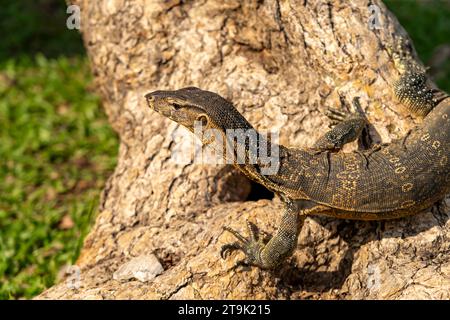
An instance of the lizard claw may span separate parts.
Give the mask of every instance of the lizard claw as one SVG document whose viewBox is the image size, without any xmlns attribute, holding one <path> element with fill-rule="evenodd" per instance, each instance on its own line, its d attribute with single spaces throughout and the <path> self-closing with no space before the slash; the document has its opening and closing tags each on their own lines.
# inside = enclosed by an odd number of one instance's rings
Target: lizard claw
<svg viewBox="0 0 450 320">
<path fill-rule="evenodd" d="M 246 259 L 240 261 L 234 266 L 246 266 L 253 265 L 260 266 L 260 252 L 264 249 L 265 245 L 260 239 L 258 229 L 253 223 L 247 221 L 247 226 L 250 236 L 249 238 L 243 237 L 240 233 L 233 229 L 228 227 L 223 227 L 224 230 L 229 232 L 234 235 L 237 239 L 237 241 L 223 245 L 220 252 L 222 259 L 224 259 L 232 252 L 237 250 L 242 251 L 246 255 Z"/>
<path fill-rule="evenodd" d="M 331 123 L 333 126 L 336 125 L 341 122 L 345 121 L 345 120 L 348 116 L 346 113 L 339 110 L 335 108 L 331 108 L 331 107 L 324 112 L 327 117 L 331 120 Z"/>
<path fill-rule="evenodd" d="M 234 251 L 239 250 L 243 250 L 243 248 L 239 242 L 233 242 L 235 243 L 230 243 L 226 244 L 221 247 L 220 255 L 222 259 L 226 259 L 229 254 Z"/>
<path fill-rule="evenodd" d="M 339 96 L 340 99 L 341 109 L 336 108 L 332 107 L 328 107 L 323 113 L 332 121 L 329 127 L 333 127 L 347 120 L 355 118 L 360 117 L 360 113 L 361 107 L 359 101 L 359 97 L 355 97 L 352 101 L 352 106 L 347 102 L 343 96 Z"/>
</svg>

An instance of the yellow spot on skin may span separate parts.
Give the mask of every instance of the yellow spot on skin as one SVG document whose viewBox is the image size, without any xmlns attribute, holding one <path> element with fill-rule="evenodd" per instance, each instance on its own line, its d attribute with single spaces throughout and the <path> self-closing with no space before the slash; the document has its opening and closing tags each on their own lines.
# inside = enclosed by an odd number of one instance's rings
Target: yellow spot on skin
<svg viewBox="0 0 450 320">
<path fill-rule="evenodd" d="M 429 140 L 430 136 L 430 135 L 431 134 L 428 133 L 424 134 L 421 138 L 420 137 L 421 141 L 425 141 Z"/>
<path fill-rule="evenodd" d="M 348 177 L 349 180 L 356 180 L 360 177 L 360 173 L 357 171 L 353 171 L 355 172 L 349 172 Z"/>
<path fill-rule="evenodd" d="M 434 149 L 438 149 L 439 148 L 441 144 L 440 141 L 437 140 L 433 142 L 432 146 Z"/>
<path fill-rule="evenodd" d="M 411 183 L 407 183 L 402 186 L 402 190 L 403 192 L 407 192 L 411 190 L 412 190 L 413 184 Z"/>
<path fill-rule="evenodd" d="M 399 167 L 395 169 L 395 173 L 399 174 L 403 173 L 406 169 L 405 167 Z"/>
<path fill-rule="evenodd" d="M 388 160 L 392 163 L 395 163 L 400 161 L 400 158 L 396 157 L 393 157 Z"/>
<path fill-rule="evenodd" d="M 402 203 L 401 204 L 401 208 L 406 208 L 411 206 L 415 204 L 415 201 L 413 200 L 407 200 Z"/>
<path fill-rule="evenodd" d="M 351 190 L 356 190 L 356 181 L 343 181 L 343 185 L 342 185 L 344 189 Z"/>
</svg>

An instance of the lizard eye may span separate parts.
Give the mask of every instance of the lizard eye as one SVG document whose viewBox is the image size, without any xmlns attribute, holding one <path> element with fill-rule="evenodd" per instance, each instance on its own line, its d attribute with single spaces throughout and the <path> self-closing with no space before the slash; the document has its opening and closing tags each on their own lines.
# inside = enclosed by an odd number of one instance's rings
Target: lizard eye
<svg viewBox="0 0 450 320">
<path fill-rule="evenodd" d="M 208 123 L 208 117 L 206 115 L 202 114 L 203 115 L 199 115 L 196 120 L 200 122 L 201 122 L 202 126 L 206 126 Z"/>
<path fill-rule="evenodd" d="M 182 108 L 182 106 L 176 103 L 172 103 L 172 106 L 176 109 L 174 110 L 178 110 Z"/>
</svg>

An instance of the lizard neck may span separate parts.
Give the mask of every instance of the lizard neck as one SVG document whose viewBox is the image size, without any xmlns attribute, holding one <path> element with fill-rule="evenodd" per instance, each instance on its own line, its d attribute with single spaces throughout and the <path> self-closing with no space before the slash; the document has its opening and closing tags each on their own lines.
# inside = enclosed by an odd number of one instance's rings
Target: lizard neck
<svg viewBox="0 0 450 320">
<path fill-rule="evenodd" d="M 273 133 L 263 133 L 259 132 L 255 129 L 239 114 L 239 118 L 235 114 L 233 127 L 227 123 L 227 127 L 216 125 L 200 134 L 196 134 L 201 138 L 203 144 L 213 147 L 216 159 L 222 157 L 225 161 L 225 163 L 234 165 L 250 179 L 263 185 L 272 191 L 279 192 L 283 189 L 279 187 L 282 180 L 280 173 L 280 168 L 285 173 L 288 166 L 286 162 L 292 160 L 292 150 L 276 143 L 278 137 Z M 295 151 L 296 156 L 302 151 Z M 293 173 L 296 169 L 292 167 Z"/>
<path fill-rule="evenodd" d="M 258 132 L 235 108 L 232 104 L 223 99 L 217 99 L 213 108 L 208 108 L 208 115 L 212 120 L 208 131 L 213 134 L 214 138 L 203 135 L 201 139 L 204 144 L 208 144 L 215 140 L 214 149 L 221 154 L 227 164 L 232 164 L 245 174 L 248 178 L 263 185 L 272 191 L 292 196 L 298 197 L 301 185 L 297 182 L 304 182 L 303 175 L 299 176 L 299 171 L 307 172 L 301 168 L 307 168 L 314 155 L 306 150 L 287 148 L 278 144 L 275 134 Z"/>
<path fill-rule="evenodd" d="M 326 158 L 325 154 L 317 156 L 306 149 L 291 149 L 264 139 L 266 137 L 262 136 L 263 146 L 258 149 L 257 156 L 257 161 L 248 161 L 244 163 L 236 163 L 235 166 L 239 168 L 247 177 L 261 184 L 273 192 L 280 193 L 294 199 L 308 199 L 307 192 L 308 187 L 316 177 L 315 174 L 318 168 L 312 167 L 320 162 L 314 159 Z M 251 150 L 248 154 L 250 158 L 257 155 Z M 267 148 L 263 144 L 267 142 Z"/>
</svg>

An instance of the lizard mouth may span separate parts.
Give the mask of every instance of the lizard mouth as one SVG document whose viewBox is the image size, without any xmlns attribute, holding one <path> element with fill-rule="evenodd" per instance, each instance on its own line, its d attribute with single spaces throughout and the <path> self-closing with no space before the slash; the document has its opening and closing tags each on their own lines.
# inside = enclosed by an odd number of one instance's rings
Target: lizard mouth
<svg viewBox="0 0 450 320">
<path fill-rule="evenodd" d="M 161 99 L 156 95 L 154 94 L 158 92 L 159 91 L 157 91 L 146 94 L 145 96 L 147 103 L 148 107 L 164 116 L 169 118 L 173 120 L 175 111 L 175 109 L 170 107 L 170 105 L 162 103 Z"/>
<path fill-rule="evenodd" d="M 157 110 L 156 110 L 156 106 L 155 104 L 156 98 L 153 94 L 155 93 L 153 92 L 146 94 L 145 97 L 149 108 L 154 109 L 152 110 L 159 111 Z"/>
</svg>

